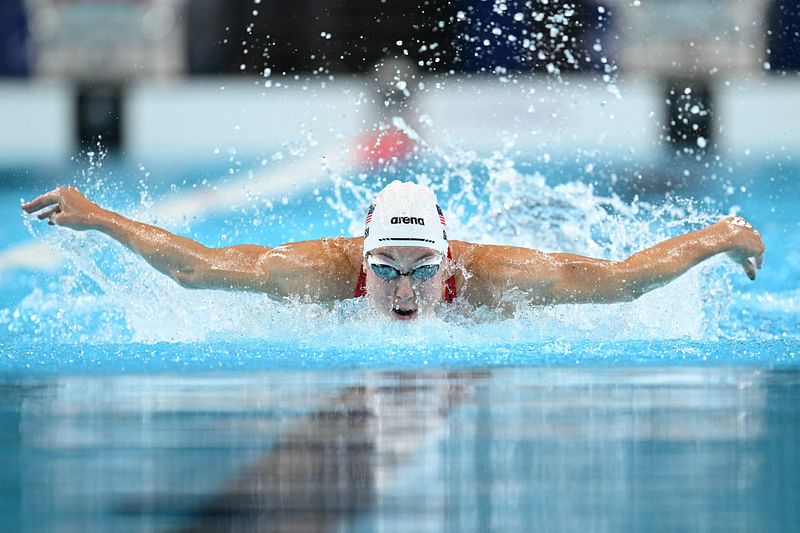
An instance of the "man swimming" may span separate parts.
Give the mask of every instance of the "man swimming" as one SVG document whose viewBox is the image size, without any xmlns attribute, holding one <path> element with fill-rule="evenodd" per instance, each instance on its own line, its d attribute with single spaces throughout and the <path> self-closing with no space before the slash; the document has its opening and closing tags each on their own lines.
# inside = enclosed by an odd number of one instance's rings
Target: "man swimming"
<svg viewBox="0 0 800 533">
<path fill-rule="evenodd" d="M 143 257 L 148 263 L 186 288 L 259 291 L 275 298 L 297 298 L 318 303 L 365 296 L 375 308 L 393 319 L 408 320 L 429 314 L 440 302 L 457 298 L 475 306 L 503 307 L 510 294 L 533 304 L 544 305 L 564 303 L 609 303 L 633 300 L 650 290 L 663 286 L 706 259 L 724 252 L 742 266 L 751 280 L 762 265 L 765 248 L 758 232 L 741 217 L 728 217 L 699 230 L 666 240 L 618 262 L 562 253 L 546 253 L 522 247 L 478 244 L 448 239 L 445 219 L 432 190 L 418 184 L 394 181 L 378 193 L 367 215 L 364 237 L 350 238 L 339 237 L 285 244 L 274 248 L 256 245 L 240 245 L 214 249 L 99 207 L 73 188 L 57 188 L 21 206 L 25 211 L 51 223 L 77 230 L 96 230 L 106 234 Z"/>
</svg>

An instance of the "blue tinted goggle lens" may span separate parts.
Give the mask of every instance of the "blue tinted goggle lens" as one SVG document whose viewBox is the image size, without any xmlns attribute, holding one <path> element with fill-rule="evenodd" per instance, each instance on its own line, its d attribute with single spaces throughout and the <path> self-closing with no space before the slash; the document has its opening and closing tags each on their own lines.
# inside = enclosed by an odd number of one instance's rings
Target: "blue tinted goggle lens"
<svg viewBox="0 0 800 533">
<path fill-rule="evenodd" d="M 414 279 L 420 281 L 428 280 L 435 276 L 441 266 L 438 264 L 423 265 L 406 272 L 402 272 L 396 268 L 390 265 L 370 262 L 370 266 L 374 273 L 380 278 L 386 281 L 391 281 L 396 279 L 401 276 L 410 276 Z"/>
</svg>

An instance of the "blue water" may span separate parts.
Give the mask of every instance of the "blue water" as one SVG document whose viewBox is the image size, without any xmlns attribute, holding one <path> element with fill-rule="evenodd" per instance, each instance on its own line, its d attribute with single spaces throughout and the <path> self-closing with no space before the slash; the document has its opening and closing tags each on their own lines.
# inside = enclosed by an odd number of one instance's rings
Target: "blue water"
<svg viewBox="0 0 800 533">
<path fill-rule="evenodd" d="M 694 166 L 587 160 L 584 156 L 548 162 L 517 156 L 511 171 L 503 158 L 475 158 L 462 167 L 439 166 L 449 186 L 435 180 L 455 238 L 520 244 L 617 258 L 664 237 L 697 227 L 732 209 L 740 211 L 762 232 L 767 248 L 764 268 L 754 283 L 720 258 L 632 304 L 518 309 L 512 319 L 458 308 L 423 323 L 396 325 L 379 320 L 352 303 L 329 308 L 297 303 L 273 303 L 257 295 L 183 290 L 104 237 L 24 222 L 18 203 L 74 175 L 76 169 L 13 176 L 0 190 L 0 250 L 38 239 L 66 257 L 52 269 L 17 268 L 0 271 L 0 487 L 0 528 L 4 531 L 242 531 L 265 530 L 529 531 L 532 524 L 545 531 L 622 530 L 797 531 L 800 465 L 794 445 L 800 437 L 800 287 L 799 162 L 788 156 Z M 282 242 L 358 232 L 367 191 L 377 188 L 374 174 L 344 176 L 358 187 L 340 189 L 327 179 L 298 194 L 260 198 L 164 224 L 211 245 Z M 155 207 L 193 191 L 221 188 L 246 174 L 193 169 L 150 171 L 110 163 L 78 182 L 105 205 L 150 222 Z M 415 168 L 397 169 L 397 176 L 438 170 L 428 160 Z M 669 193 L 659 184 L 669 178 L 679 189 Z"/>
<path fill-rule="evenodd" d="M 4 291 L 0 300 L 0 341 L 7 354 L 0 367 L 10 373 L 52 372 L 197 371 L 224 369 L 293 369 L 505 366 L 546 364 L 623 365 L 739 364 L 793 367 L 798 353 L 800 253 L 798 205 L 800 194 L 795 184 L 800 165 L 787 155 L 784 159 L 690 168 L 698 177 L 693 185 L 686 180 L 687 168 L 673 170 L 684 179 L 683 188 L 666 194 L 638 179 L 644 169 L 629 162 L 595 164 L 589 174 L 584 160 L 542 163 L 522 159 L 509 174 L 507 162 L 475 157 L 463 167 L 445 168 L 437 186 L 455 237 L 482 242 L 502 242 L 618 259 L 668 236 L 691 230 L 730 212 L 741 212 L 762 232 L 767 249 L 764 268 L 752 283 L 722 257 L 691 271 L 686 277 L 633 303 L 608 306 L 519 307 L 514 319 L 478 312 L 446 311 L 433 322 L 401 327 L 377 321 L 351 302 L 331 309 L 299 304 L 284 305 L 256 295 L 184 290 L 106 237 L 92 232 L 77 233 L 25 219 L 19 211 L 19 202 L 59 183 L 57 175 L 13 182 L 0 195 L 3 248 L 38 240 L 46 245 L 40 255 L 56 250 L 65 258 L 52 269 L 14 268 L 0 271 Z M 367 173 L 340 176 L 355 187 L 337 187 L 327 178 L 304 190 L 207 209 L 189 219 L 166 220 L 150 214 L 199 189 L 211 194 L 247 176 L 218 172 L 218 178 L 187 181 L 185 169 L 172 180 L 166 172 L 143 175 L 141 170 L 117 166 L 95 170 L 86 192 L 104 205 L 216 246 L 253 242 L 273 246 L 284 242 L 359 233 L 365 204 L 377 187 L 376 175 Z M 434 160 L 396 171 L 396 176 L 432 175 Z"/>
</svg>

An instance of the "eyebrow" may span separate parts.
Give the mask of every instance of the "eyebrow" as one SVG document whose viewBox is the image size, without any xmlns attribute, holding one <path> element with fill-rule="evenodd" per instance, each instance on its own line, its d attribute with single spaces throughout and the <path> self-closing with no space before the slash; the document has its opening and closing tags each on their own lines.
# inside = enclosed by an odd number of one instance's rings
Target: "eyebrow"
<svg viewBox="0 0 800 533">
<path fill-rule="evenodd" d="M 418 263 L 436 258 L 439 255 L 434 253 L 432 254 L 426 254 L 425 256 L 415 259 L 412 263 L 412 265 Z M 397 264 L 397 259 L 391 255 L 387 253 L 376 253 L 378 254 L 371 254 L 376 257 L 383 257 Z"/>
</svg>

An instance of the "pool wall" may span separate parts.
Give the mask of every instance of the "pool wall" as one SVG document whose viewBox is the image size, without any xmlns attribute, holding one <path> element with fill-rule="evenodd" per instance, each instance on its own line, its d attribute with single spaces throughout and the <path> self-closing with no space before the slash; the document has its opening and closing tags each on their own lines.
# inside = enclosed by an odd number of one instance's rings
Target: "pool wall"
<svg viewBox="0 0 800 533">
<path fill-rule="evenodd" d="M 367 78 L 341 77 L 331 80 L 279 80 L 273 77 L 269 88 L 262 79 L 220 78 L 135 82 L 121 89 L 123 154 L 133 161 L 208 159 L 233 152 L 242 157 L 265 155 L 265 149 L 293 143 L 325 147 L 337 152 L 377 122 L 376 91 Z M 613 155 L 625 154 L 646 159 L 659 157 L 665 150 L 663 135 L 665 88 L 659 81 L 630 78 L 609 85 L 587 77 L 573 76 L 559 82 L 546 78 L 514 78 L 505 82 L 496 78 L 422 80 L 426 85 L 417 98 L 423 130 L 442 141 L 477 150 L 501 148 L 513 139 L 515 149 L 540 153 L 585 149 Z M 737 157 L 760 153 L 791 152 L 800 136 L 800 81 L 799 77 L 754 76 L 747 78 L 714 80 L 711 84 L 713 99 L 713 133 L 720 153 Z M 57 165 L 76 152 L 76 115 L 77 87 L 62 81 L 0 82 L 0 166 Z"/>
</svg>

